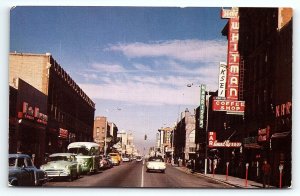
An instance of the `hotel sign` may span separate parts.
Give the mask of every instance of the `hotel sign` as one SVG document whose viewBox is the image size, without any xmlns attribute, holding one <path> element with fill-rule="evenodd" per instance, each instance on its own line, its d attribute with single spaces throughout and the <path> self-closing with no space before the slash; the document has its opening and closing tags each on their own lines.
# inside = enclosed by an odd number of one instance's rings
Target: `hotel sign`
<svg viewBox="0 0 300 196">
<path fill-rule="evenodd" d="M 235 7 L 229 10 L 223 9 L 221 11 L 221 18 L 234 18 L 238 17 L 238 8 Z"/>
<path fill-rule="evenodd" d="M 242 143 L 240 142 L 231 142 L 230 140 L 226 140 L 222 142 L 218 142 L 218 140 L 216 138 L 216 132 L 208 132 L 208 147 L 211 148 L 219 147 L 232 148 L 238 148 L 242 146 Z"/>
<path fill-rule="evenodd" d="M 238 49 L 239 33 L 239 21 L 238 8 L 235 7 L 229 10 L 222 9 L 221 16 L 221 18 L 229 19 L 228 24 L 228 45 L 227 66 L 227 81 L 226 94 L 226 98 L 232 100 L 238 100 L 238 96 L 239 76 L 239 62 L 240 58 Z"/>
<path fill-rule="evenodd" d="M 206 103 L 205 100 L 206 85 L 202 84 L 201 83 L 200 90 L 200 102 L 199 113 L 200 111 L 199 120 L 199 126 L 200 128 L 204 128 L 204 119 L 205 103 Z"/>
</svg>

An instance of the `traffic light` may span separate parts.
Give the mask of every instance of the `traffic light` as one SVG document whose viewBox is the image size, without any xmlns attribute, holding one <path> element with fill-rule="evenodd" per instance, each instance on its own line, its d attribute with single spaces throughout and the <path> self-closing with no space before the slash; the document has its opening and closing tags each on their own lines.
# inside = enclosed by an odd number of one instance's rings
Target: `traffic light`
<svg viewBox="0 0 300 196">
<path fill-rule="evenodd" d="M 147 140 L 147 135 L 145 133 L 144 140 Z"/>
</svg>

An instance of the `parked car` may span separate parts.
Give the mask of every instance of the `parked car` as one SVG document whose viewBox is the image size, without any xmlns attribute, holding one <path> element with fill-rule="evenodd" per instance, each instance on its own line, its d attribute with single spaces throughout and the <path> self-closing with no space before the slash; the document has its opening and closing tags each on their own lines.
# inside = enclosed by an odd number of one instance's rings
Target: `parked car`
<svg viewBox="0 0 300 196">
<path fill-rule="evenodd" d="M 80 175 L 82 171 L 81 165 L 77 162 L 74 154 L 70 153 L 56 153 L 50 155 L 49 158 L 50 161 L 46 164 L 42 165 L 40 168 L 46 172 L 49 178 L 62 178 L 60 177 L 66 178 L 70 181 L 71 181 L 76 178 L 77 179 Z"/>
<path fill-rule="evenodd" d="M 26 154 L 9 154 L 9 176 L 8 180 L 9 186 L 41 186 L 48 181 L 47 174 L 42 170 L 38 169 L 34 166 L 30 156 Z"/>
<path fill-rule="evenodd" d="M 159 171 L 163 173 L 165 173 L 166 167 L 166 165 L 163 158 L 159 156 L 155 156 L 153 157 L 149 157 L 148 162 L 147 160 L 146 166 L 147 172 L 152 171 Z"/>
<path fill-rule="evenodd" d="M 120 165 L 121 161 L 121 157 L 119 153 L 109 153 L 109 155 L 111 158 L 113 165 Z"/>
<path fill-rule="evenodd" d="M 113 165 L 111 161 L 103 155 L 100 155 L 100 169 L 105 170 L 103 169 L 108 169 L 113 167 Z"/>
</svg>

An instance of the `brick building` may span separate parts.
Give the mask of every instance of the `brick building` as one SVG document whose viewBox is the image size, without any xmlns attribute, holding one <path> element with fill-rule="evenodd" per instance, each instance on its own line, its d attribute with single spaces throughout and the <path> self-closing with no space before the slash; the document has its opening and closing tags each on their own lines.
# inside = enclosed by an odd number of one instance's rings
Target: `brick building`
<svg viewBox="0 0 300 196">
<path fill-rule="evenodd" d="M 48 122 L 47 109 L 47 96 L 24 81 L 19 78 L 14 81 L 13 85 L 9 87 L 9 149 L 9 153 L 25 153 L 30 155 L 34 158 L 34 162 L 37 166 L 41 165 L 44 157 L 45 149 L 46 131 L 46 127 Z"/>
<path fill-rule="evenodd" d="M 259 8 L 261 9 L 240 8 L 240 35 L 239 48 L 243 64 L 245 68 L 244 89 L 244 98 L 246 102 L 245 121 L 245 136 L 244 140 L 246 159 L 249 163 L 257 162 L 261 163 L 261 159 L 268 159 L 272 166 L 273 176 L 272 183 L 278 186 L 279 176 L 279 164 L 284 165 L 283 186 L 290 186 L 291 180 L 291 144 L 292 122 L 292 9 L 288 8 Z M 250 177 L 254 178 L 254 174 Z"/>
<path fill-rule="evenodd" d="M 15 81 L 19 78 L 23 80 L 42 93 L 47 97 L 47 109 L 46 113 L 48 117 L 46 132 L 46 138 L 44 142 L 46 153 L 63 152 L 67 150 L 66 148 L 69 143 L 75 141 L 92 141 L 93 137 L 93 126 L 95 107 L 94 103 L 64 70 L 49 53 L 43 54 L 9 53 L 9 82 L 10 86 L 13 86 Z"/>
<path fill-rule="evenodd" d="M 185 161 L 184 162 L 192 158 L 195 158 L 196 154 L 195 131 L 195 115 L 190 113 L 188 109 L 187 109 L 182 113 L 181 120 L 177 123 L 175 128 L 174 129 L 174 152 L 175 160 L 179 160 L 177 159 L 179 158 Z"/>
</svg>

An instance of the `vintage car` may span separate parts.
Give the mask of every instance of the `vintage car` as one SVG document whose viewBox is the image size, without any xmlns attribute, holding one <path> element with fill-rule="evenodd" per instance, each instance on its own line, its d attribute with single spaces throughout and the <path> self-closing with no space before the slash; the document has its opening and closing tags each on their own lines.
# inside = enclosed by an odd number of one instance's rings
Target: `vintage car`
<svg viewBox="0 0 300 196">
<path fill-rule="evenodd" d="M 149 157 L 148 161 L 146 163 L 146 170 L 147 172 L 152 171 L 159 171 L 163 173 L 165 173 L 166 167 L 166 163 L 165 163 L 163 158 L 160 156 L 151 156 L 153 157 Z"/>
<path fill-rule="evenodd" d="M 40 168 L 45 171 L 50 179 L 53 178 L 67 178 L 70 182 L 71 180 L 79 178 L 82 168 L 81 170 L 81 165 L 77 162 L 74 154 L 70 153 L 56 153 L 51 155 L 50 154 L 48 163 L 41 166 Z"/>
<path fill-rule="evenodd" d="M 120 164 L 122 160 L 122 159 L 119 153 L 109 153 L 109 155 L 112 161 L 113 165 L 120 165 Z"/>
<path fill-rule="evenodd" d="M 113 167 L 113 165 L 111 161 L 107 158 L 106 159 L 105 155 L 100 155 L 100 169 L 103 170 L 108 169 Z"/>
<path fill-rule="evenodd" d="M 9 175 L 8 182 L 9 186 L 41 186 L 48 181 L 47 174 L 42 170 L 38 169 L 34 166 L 30 156 L 26 154 L 9 154 Z"/>
</svg>

